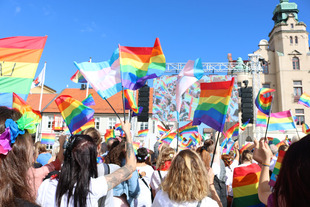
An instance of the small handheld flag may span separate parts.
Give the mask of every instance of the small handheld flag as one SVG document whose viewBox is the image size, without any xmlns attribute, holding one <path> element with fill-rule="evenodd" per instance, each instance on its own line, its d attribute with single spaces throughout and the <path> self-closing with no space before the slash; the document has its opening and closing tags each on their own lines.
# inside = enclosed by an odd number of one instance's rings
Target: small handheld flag
<svg viewBox="0 0 310 207">
<path fill-rule="evenodd" d="M 147 136 L 149 130 L 147 129 L 143 130 L 138 131 L 138 135 L 139 137 L 143 137 Z"/>
<path fill-rule="evenodd" d="M 86 98 L 81 102 L 86 106 L 96 105 L 95 104 L 95 102 L 93 98 L 92 94 L 89 94 L 87 98 Z"/>
<path fill-rule="evenodd" d="M 265 88 L 261 88 L 256 98 L 255 103 L 258 109 L 265 114 L 268 115 L 270 114 L 271 106 L 273 98 L 272 94 L 267 97 L 268 93 L 274 92 L 275 90 L 276 89 Z"/>
<path fill-rule="evenodd" d="M 307 107 L 310 107 L 310 96 L 308 94 L 304 93 L 300 96 L 299 102 L 298 100 L 298 104 L 301 104 Z"/>
<path fill-rule="evenodd" d="M 250 118 L 248 121 L 242 124 L 242 126 L 240 126 L 240 128 L 243 132 L 250 121 Z"/>
</svg>

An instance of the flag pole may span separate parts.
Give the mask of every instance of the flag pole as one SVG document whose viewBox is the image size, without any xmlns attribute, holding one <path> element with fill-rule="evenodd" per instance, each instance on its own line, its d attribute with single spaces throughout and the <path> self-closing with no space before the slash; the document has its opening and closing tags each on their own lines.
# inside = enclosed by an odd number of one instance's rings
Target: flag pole
<svg viewBox="0 0 310 207">
<path fill-rule="evenodd" d="M 178 152 L 179 144 L 179 113 L 177 110 L 177 145 L 176 152 Z"/>
<path fill-rule="evenodd" d="M 122 85 L 122 95 L 123 107 L 124 121 L 125 123 L 125 106 L 124 93 L 124 88 Z"/>
<path fill-rule="evenodd" d="M 265 142 L 267 142 L 267 133 L 270 119 L 270 117 L 272 113 L 271 114 L 272 110 L 272 105 L 274 97 L 272 97 L 272 101 L 271 101 L 269 114 L 266 128 L 265 137 Z"/>
<path fill-rule="evenodd" d="M 295 121 L 292 114 L 291 109 L 289 109 L 291 116 L 293 120 L 294 126 L 298 137 L 300 140 L 300 137 L 296 126 Z"/>
<path fill-rule="evenodd" d="M 218 134 L 218 135 L 216 140 L 213 154 L 210 166 L 212 168 L 213 163 L 216 151 L 217 146 L 218 144 L 220 133 L 219 131 Z"/>
<path fill-rule="evenodd" d="M 106 100 L 106 101 L 114 112 L 118 118 L 120 120 L 121 120 L 119 116 L 115 110 L 106 98 L 103 99 Z"/>
<path fill-rule="evenodd" d="M 88 96 L 89 90 L 89 82 L 87 80 L 87 85 L 86 94 L 86 98 Z M 89 61 L 91 64 L 92 60 L 92 59 L 91 56 Z"/>
<path fill-rule="evenodd" d="M 45 76 L 46 62 L 44 64 L 43 71 L 44 69 L 43 73 L 43 77 L 41 85 L 40 99 L 39 106 L 39 110 L 41 114 L 42 103 L 43 91 L 45 80 Z M 40 127 L 41 129 L 41 124 L 42 120 L 41 121 L 37 126 L 35 141 L 35 143 L 38 139 L 38 134 L 39 136 L 38 131 Z"/>
</svg>

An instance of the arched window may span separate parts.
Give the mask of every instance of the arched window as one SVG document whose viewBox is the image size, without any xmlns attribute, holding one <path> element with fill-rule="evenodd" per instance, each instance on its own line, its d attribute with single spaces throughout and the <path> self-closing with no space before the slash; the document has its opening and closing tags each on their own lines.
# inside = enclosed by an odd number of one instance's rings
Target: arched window
<svg viewBox="0 0 310 207">
<path fill-rule="evenodd" d="M 290 44 L 293 44 L 293 38 L 294 37 L 290 36 Z"/>
<path fill-rule="evenodd" d="M 296 70 L 300 70 L 299 59 L 298 57 L 293 57 L 292 61 L 293 65 L 293 69 Z"/>
<path fill-rule="evenodd" d="M 295 44 L 298 44 L 298 38 L 299 37 L 295 36 Z"/>
</svg>

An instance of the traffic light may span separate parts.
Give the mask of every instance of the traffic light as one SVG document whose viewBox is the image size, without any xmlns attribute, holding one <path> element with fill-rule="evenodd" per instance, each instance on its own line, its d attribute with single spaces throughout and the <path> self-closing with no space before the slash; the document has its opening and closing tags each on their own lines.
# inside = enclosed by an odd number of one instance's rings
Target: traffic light
<svg viewBox="0 0 310 207">
<path fill-rule="evenodd" d="M 138 117 L 138 122 L 148 122 L 149 108 L 149 95 L 150 87 L 146 85 L 139 89 L 138 105 L 139 107 L 142 106 L 143 108 L 143 109 L 141 113 Z"/>
<path fill-rule="evenodd" d="M 252 87 L 245 87 L 247 88 L 242 88 L 240 89 L 241 97 L 241 110 L 242 114 L 241 119 L 242 117 L 242 123 L 247 122 L 250 118 L 250 122 L 248 123 L 253 123 L 253 92 Z"/>
</svg>

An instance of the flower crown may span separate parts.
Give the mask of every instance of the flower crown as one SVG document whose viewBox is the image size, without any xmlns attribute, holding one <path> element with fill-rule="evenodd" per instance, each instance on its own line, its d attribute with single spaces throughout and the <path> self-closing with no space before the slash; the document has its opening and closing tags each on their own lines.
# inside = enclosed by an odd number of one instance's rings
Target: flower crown
<svg viewBox="0 0 310 207">
<path fill-rule="evenodd" d="M 38 119 L 35 117 L 27 113 L 24 113 L 21 118 L 15 122 L 15 121 L 11 119 L 7 119 L 5 122 L 5 131 L 1 134 L 0 135 L 0 154 L 7 155 L 8 153 L 12 148 L 12 144 L 14 144 L 18 135 L 22 135 L 26 133 L 25 132 L 26 128 L 28 132 L 32 134 L 36 132 L 36 124 L 38 123 Z"/>
</svg>

